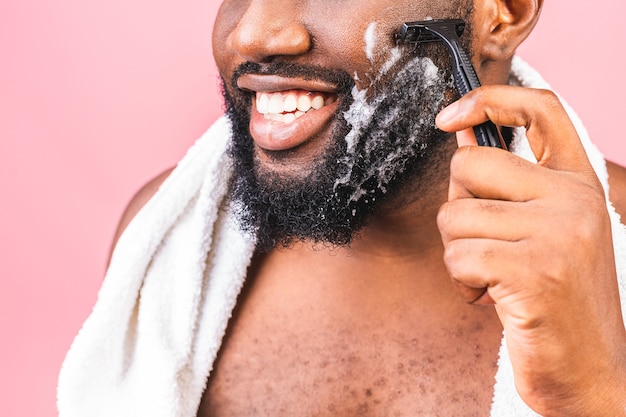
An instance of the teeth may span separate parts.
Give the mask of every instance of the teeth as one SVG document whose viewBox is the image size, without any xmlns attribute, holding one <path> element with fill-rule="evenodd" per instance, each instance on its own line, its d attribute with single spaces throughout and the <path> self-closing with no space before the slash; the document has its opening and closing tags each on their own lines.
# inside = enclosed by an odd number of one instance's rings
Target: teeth
<svg viewBox="0 0 626 417">
<path fill-rule="evenodd" d="M 257 101 L 256 105 L 257 107 L 257 111 L 262 114 L 264 114 L 268 113 L 269 97 L 268 95 L 264 94 L 260 95 L 257 95 Z"/>
<path fill-rule="evenodd" d="M 311 109 L 311 100 L 309 96 L 307 95 L 303 95 L 298 98 L 297 107 L 297 109 L 303 112 L 306 112 Z"/>
<path fill-rule="evenodd" d="M 281 116 L 283 116 L 283 122 L 285 123 L 289 123 L 293 122 L 296 118 L 296 115 L 293 113 L 287 113 Z"/>
<path fill-rule="evenodd" d="M 318 95 L 314 97 L 314 98 L 311 102 L 311 106 L 312 108 L 317 110 L 323 107 L 324 105 L 324 99 L 322 96 Z"/>
<path fill-rule="evenodd" d="M 273 120 L 277 121 L 282 122 L 284 118 L 283 114 L 269 113 L 270 119 Z"/>
<path fill-rule="evenodd" d="M 296 110 L 298 101 L 296 94 L 288 94 L 284 101 L 284 111 L 287 112 L 292 112 Z"/>
<path fill-rule="evenodd" d="M 334 103 L 337 98 L 333 95 L 327 95 L 320 93 L 309 92 L 298 90 L 294 90 L 287 92 L 260 92 L 256 94 L 256 107 L 258 112 L 264 115 L 266 119 L 272 120 L 284 123 L 290 123 L 311 110 L 318 110 L 327 105 Z"/>
<path fill-rule="evenodd" d="M 296 111 L 296 112 L 280 114 L 272 113 L 267 113 L 263 115 L 265 119 L 271 120 L 283 123 L 290 123 L 297 119 L 306 113 L 300 111 Z"/>
<path fill-rule="evenodd" d="M 278 114 L 283 112 L 284 110 L 283 101 L 282 97 L 280 93 L 275 93 L 270 97 L 269 101 L 268 110 L 269 113 L 276 113 Z"/>
</svg>

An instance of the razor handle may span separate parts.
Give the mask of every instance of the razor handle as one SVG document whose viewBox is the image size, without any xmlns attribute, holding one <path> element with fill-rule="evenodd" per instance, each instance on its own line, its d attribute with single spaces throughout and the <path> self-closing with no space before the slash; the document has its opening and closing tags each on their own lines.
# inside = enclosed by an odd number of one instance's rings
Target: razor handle
<svg viewBox="0 0 626 417">
<path fill-rule="evenodd" d="M 397 37 L 400 42 L 416 46 L 420 43 L 441 41 L 446 45 L 452 57 L 453 76 L 459 94 L 463 96 L 481 85 L 475 70 L 467 53 L 460 43 L 459 37 L 465 29 L 465 21 L 458 19 L 446 19 L 444 20 L 430 20 L 404 23 Z M 489 120 L 481 124 L 473 127 L 478 146 L 487 146 L 507 149 L 506 144 L 497 126 Z"/>
<path fill-rule="evenodd" d="M 458 58 L 463 65 L 454 65 L 453 75 L 457 88 L 461 96 L 463 96 L 481 85 L 474 68 L 465 50 L 459 44 L 456 50 L 458 53 Z M 474 134 L 478 145 L 483 146 L 496 147 L 506 149 L 506 145 L 498 127 L 490 120 L 473 127 Z"/>
</svg>

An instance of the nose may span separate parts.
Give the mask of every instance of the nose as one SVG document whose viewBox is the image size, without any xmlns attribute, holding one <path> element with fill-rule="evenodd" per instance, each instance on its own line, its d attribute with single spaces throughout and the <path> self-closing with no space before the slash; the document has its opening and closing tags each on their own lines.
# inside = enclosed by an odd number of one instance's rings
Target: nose
<svg viewBox="0 0 626 417">
<path fill-rule="evenodd" d="M 293 57 L 306 53 L 312 46 L 311 35 L 305 26 L 301 23 L 295 0 L 250 0 L 249 4 L 239 22 L 227 38 L 227 47 L 238 54 L 245 60 L 260 63 L 270 62 L 277 57 Z"/>
</svg>

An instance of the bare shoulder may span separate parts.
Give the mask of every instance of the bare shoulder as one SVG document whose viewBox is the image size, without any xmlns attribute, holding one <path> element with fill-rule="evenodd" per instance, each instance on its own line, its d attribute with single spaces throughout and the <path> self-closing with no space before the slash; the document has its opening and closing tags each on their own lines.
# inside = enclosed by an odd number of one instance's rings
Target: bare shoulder
<svg viewBox="0 0 626 417">
<path fill-rule="evenodd" d="M 134 217 L 139 211 L 153 196 L 165 180 L 171 173 L 174 168 L 172 167 L 155 177 L 147 183 L 133 196 L 123 213 L 115 233 L 111 248 L 111 251 L 115 247 L 120 236 Z"/>
<path fill-rule="evenodd" d="M 623 223 L 626 219 L 626 168 L 609 161 L 607 161 L 607 166 L 609 177 L 609 184 L 610 188 L 609 192 L 609 196 L 616 210 L 621 215 Z"/>
</svg>

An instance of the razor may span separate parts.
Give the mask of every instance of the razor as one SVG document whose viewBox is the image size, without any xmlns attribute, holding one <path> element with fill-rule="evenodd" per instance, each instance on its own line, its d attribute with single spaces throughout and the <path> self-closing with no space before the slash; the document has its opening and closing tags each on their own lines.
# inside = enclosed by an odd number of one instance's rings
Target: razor
<svg viewBox="0 0 626 417">
<path fill-rule="evenodd" d="M 403 23 L 400 31 L 396 36 L 399 43 L 413 45 L 416 50 L 418 44 L 430 42 L 443 42 L 447 47 L 452 57 L 453 69 L 453 75 L 457 89 L 462 96 L 481 85 L 474 68 L 467 53 L 461 44 L 459 38 L 465 30 L 465 21 L 458 19 L 443 19 L 411 22 Z M 497 126 L 492 121 L 487 121 L 473 128 L 478 145 L 507 149 L 506 144 Z"/>
</svg>

